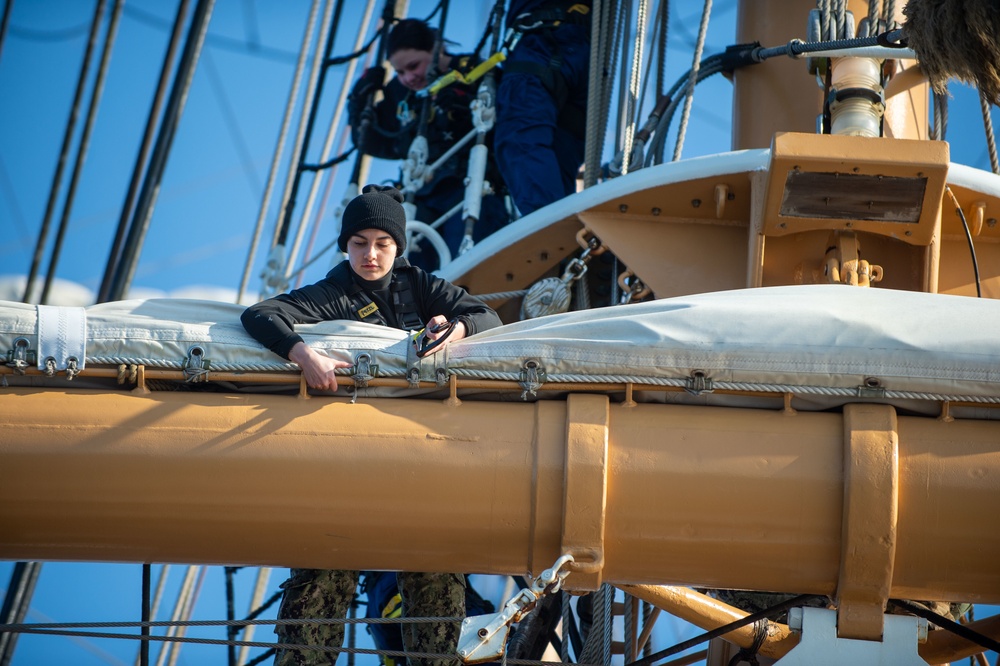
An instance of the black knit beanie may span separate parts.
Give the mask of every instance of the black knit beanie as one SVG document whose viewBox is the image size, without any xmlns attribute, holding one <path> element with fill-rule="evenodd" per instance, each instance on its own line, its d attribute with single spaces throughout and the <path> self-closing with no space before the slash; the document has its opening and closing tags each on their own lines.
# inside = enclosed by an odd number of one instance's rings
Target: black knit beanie
<svg viewBox="0 0 1000 666">
<path fill-rule="evenodd" d="M 376 229 L 387 232 L 397 244 L 397 256 L 401 256 L 406 246 L 406 217 L 402 204 L 404 200 L 402 193 L 392 186 L 367 185 L 363 188 L 362 193 L 349 202 L 344 211 L 338 244 L 341 251 L 346 252 L 348 240 L 354 235 L 366 229 Z"/>
</svg>

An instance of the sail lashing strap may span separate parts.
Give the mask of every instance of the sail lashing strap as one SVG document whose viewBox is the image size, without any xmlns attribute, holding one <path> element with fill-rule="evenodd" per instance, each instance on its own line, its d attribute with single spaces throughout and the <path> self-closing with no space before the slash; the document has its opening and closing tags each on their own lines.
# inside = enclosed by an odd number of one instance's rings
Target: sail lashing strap
<svg viewBox="0 0 1000 666">
<path fill-rule="evenodd" d="M 38 369 L 51 375 L 64 370 L 69 380 L 85 368 L 87 324 L 85 307 L 75 307 L 37 305 L 37 334 L 38 338 L 37 359 Z"/>
</svg>

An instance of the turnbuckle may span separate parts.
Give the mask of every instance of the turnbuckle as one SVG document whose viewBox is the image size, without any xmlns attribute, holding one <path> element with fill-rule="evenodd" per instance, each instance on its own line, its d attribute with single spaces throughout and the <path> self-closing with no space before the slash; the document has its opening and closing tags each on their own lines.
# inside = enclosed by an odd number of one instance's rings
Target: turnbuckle
<svg viewBox="0 0 1000 666">
<path fill-rule="evenodd" d="M 458 646 L 458 655 L 463 663 L 474 664 L 492 661 L 501 657 L 504 653 L 511 624 L 519 621 L 534 608 L 540 598 L 546 595 L 559 591 L 565 578 L 569 575 L 568 565 L 574 562 L 573 555 L 565 554 L 558 558 L 553 565 L 534 579 L 530 588 L 523 589 L 506 603 L 499 613 L 468 617 L 462 623 Z"/>
</svg>

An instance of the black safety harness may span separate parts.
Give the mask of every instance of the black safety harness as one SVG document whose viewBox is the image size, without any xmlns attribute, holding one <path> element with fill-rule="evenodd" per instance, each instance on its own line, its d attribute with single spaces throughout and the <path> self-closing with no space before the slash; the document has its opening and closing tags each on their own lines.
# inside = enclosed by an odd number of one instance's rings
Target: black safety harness
<svg viewBox="0 0 1000 666">
<path fill-rule="evenodd" d="M 396 258 L 393 267 L 393 274 L 389 288 L 392 299 L 392 304 L 399 326 L 405 330 L 419 330 L 424 326 L 418 310 L 413 287 L 413 269 L 404 258 Z M 353 279 L 348 263 L 345 261 L 335 267 L 326 276 L 340 287 L 342 292 L 341 298 L 343 307 L 354 314 L 358 321 L 389 327 L 387 319 L 370 297 Z"/>
<path fill-rule="evenodd" d="M 555 101 L 558 115 L 557 124 L 581 140 L 586 132 L 586 116 L 568 104 L 570 89 L 561 70 L 564 58 L 558 43 L 552 33 L 563 24 L 590 25 L 590 1 L 579 2 L 567 2 L 543 6 L 515 17 L 505 43 L 511 51 L 523 34 L 540 34 L 550 46 L 551 57 L 547 63 L 524 61 L 506 61 L 503 67 L 505 73 L 521 73 L 535 75 Z"/>
</svg>

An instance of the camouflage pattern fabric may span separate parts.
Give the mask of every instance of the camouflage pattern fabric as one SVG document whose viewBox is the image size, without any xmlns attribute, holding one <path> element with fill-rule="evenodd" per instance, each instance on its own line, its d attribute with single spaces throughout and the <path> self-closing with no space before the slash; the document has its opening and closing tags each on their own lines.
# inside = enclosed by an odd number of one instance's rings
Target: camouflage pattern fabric
<svg viewBox="0 0 1000 666">
<path fill-rule="evenodd" d="M 278 615 L 278 619 L 346 618 L 360 576 L 358 571 L 340 570 L 292 569 L 290 578 L 280 585 L 284 592 Z M 275 630 L 280 643 L 334 647 L 342 647 L 345 630 L 343 624 L 330 624 L 316 625 L 305 624 L 301 625 L 276 625 Z M 278 649 L 275 657 L 274 666 L 332 666 L 336 661 L 339 653 L 314 650 L 296 650 Z"/>
<path fill-rule="evenodd" d="M 281 585 L 284 593 L 278 615 L 278 619 L 333 618 L 346 617 L 356 589 L 359 571 L 300 569 L 292 569 L 290 578 Z M 465 576 L 456 574 L 400 573 L 398 577 L 404 617 L 465 617 Z M 403 624 L 403 640 L 406 651 L 441 654 L 455 654 L 461 622 Z M 275 631 L 281 643 L 335 647 L 343 646 L 344 624 L 306 625 L 277 625 Z M 275 666 L 334 666 L 339 653 L 314 650 L 279 649 L 275 657 Z M 441 659 L 409 659 L 410 666 L 456 666 L 457 658 Z"/>
<path fill-rule="evenodd" d="M 403 602 L 403 617 L 465 617 L 466 580 L 464 575 L 443 573 L 414 573 L 400 572 L 398 576 L 398 583 Z M 448 623 L 418 623 L 402 625 L 404 649 L 408 652 L 420 652 L 442 654 L 456 654 L 460 628 L 460 621 Z M 455 666 L 459 663 L 456 657 L 444 659 L 408 659 L 410 666 Z"/>
</svg>

